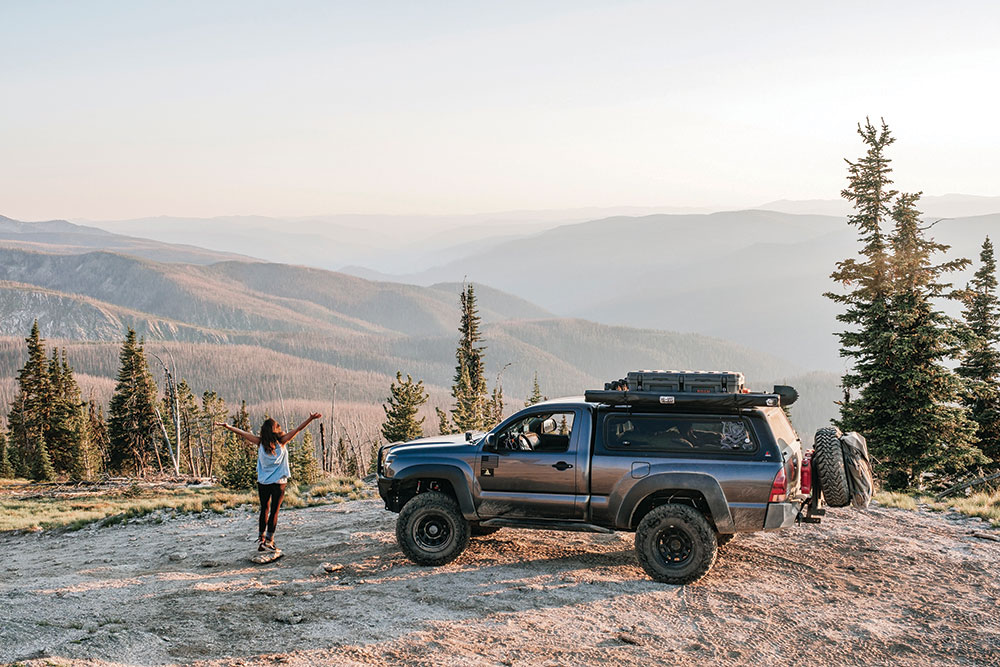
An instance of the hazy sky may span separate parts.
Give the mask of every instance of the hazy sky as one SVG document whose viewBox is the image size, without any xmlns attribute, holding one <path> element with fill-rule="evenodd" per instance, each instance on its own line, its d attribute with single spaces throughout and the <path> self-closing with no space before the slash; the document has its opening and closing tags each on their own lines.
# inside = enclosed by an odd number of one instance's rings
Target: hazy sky
<svg viewBox="0 0 1000 667">
<path fill-rule="evenodd" d="M 22 219 L 75 218 L 106 219 L 158 215 L 389 213 L 453 213 L 594 206 L 745 206 L 781 198 L 835 198 L 844 182 L 843 160 L 862 151 L 853 127 L 867 115 L 886 117 L 899 140 L 893 151 L 898 186 L 932 193 L 1000 194 L 1000 3 L 992 2 L 557 2 L 247 2 L 87 2 L 0 1 L 0 214 Z"/>
</svg>

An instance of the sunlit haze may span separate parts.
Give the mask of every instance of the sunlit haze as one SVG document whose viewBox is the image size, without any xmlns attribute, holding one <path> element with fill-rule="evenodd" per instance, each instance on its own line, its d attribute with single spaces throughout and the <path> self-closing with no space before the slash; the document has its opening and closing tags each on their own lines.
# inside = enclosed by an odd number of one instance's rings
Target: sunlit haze
<svg viewBox="0 0 1000 667">
<path fill-rule="evenodd" d="M 899 140 L 892 151 L 898 187 L 931 193 L 1000 194 L 1000 127 L 997 122 L 1000 6 L 993 2 L 681 3 L 649 2 L 234 2 L 8 2 L 0 5 L 0 155 L 0 214 L 22 219 L 112 219 L 144 216 L 295 215 L 350 213 L 440 214 L 579 207 L 640 206 L 741 207 L 778 199 L 836 198 L 844 182 L 844 161 L 862 150 L 853 128 L 867 116 L 886 118 Z"/>
</svg>

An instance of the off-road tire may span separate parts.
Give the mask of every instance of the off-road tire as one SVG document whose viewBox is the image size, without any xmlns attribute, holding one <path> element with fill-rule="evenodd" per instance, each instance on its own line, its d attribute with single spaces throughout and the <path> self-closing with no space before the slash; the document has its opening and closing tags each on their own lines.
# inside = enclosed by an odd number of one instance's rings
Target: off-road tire
<svg viewBox="0 0 1000 667">
<path fill-rule="evenodd" d="M 701 579 L 713 565 L 717 552 L 716 532 L 700 512 L 690 506 L 677 504 L 666 504 L 655 508 L 645 515 L 638 525 L 635 536 L 635 551 L 640 564 L 650 577 L 659 582 L 673 584 L 688 584 Z"/>
<path fill-rule="evenodd" d="M 439 492 L 427 492 L 416 495 L 405 504 L 399 514 L 396 525 L 397 542 L 404 553 L 410 560 L 420 565 L 437 566 L 445 564 L 455 559 L 465 550 L 469 541 L 469 522 L 463 517 L 455 500 L 446 494 Z"/>
<path fill-rule="evenodd" d="M 470 536 L 474 538 L 477 537 L 482 537 L 494 534 L 502 528 L 500 527 L 489 527 L 483 526 L 478 522 L 470 522 Z"/>
<path fill-rule="evenodd" d="M 850 496 L 846 469 L 842 445 L 840 441 L 841 431 L 835 427 L 825 427 L 816 431 L 814 443 L 813 465 L 816 471 L 820 484 L 820 489 L 827 504 L 835 508 L 844 507 L 850 504 Z"/>
<path fill-rule="evenodd" d="M 718 548 L 722 548 L 731 542 L 736 537 L 736 533 L 716 533 L 716 539 Z"/>
</svg>

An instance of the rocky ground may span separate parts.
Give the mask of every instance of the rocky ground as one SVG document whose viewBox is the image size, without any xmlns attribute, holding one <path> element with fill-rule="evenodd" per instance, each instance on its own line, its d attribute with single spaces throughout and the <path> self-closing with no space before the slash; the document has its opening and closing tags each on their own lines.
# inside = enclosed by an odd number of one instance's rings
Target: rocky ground
<svg viewBox="0 0 1000 667">
<path fill-rule="evenodd" d="M 0 535 L 0 660 L 38 664 L 285 664 L 545 665 L 665 663 L 670 664 L 999 664 L 1000 656 L 1000 532 L 962 516 L 877 508 L 866 511 L 832 510 L 822 525 L 741 536 L 725 548 L 710 574 L 695 586 L 679 587 L 654 583 L 641 571 L 632 551 L 632 536 L 506 530 L 474 541 L 459 560 L 438 569 L 410 564 L 396 548 L 392 516 L 375 499 L 283 512 L 277 537 L 287 556 L 263 567 L 248 562 L 257 521 L 248 509 L 208 517 L 159 515 L 139 523 L 83 531 Z"/>
</svg>

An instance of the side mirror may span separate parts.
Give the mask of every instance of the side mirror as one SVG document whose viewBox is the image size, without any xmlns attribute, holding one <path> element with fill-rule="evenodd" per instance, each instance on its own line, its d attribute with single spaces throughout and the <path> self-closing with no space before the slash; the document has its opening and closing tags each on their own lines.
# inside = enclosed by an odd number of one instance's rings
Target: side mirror
<svg viewBox="0 0 1000 667">
<path fill-rule="evenodd" d="M 484 443 L 484 450 L 492 451 L 496 449 L 496 437 L 494 433 L 489 433 L 485 436 Z"/>
</svg>

